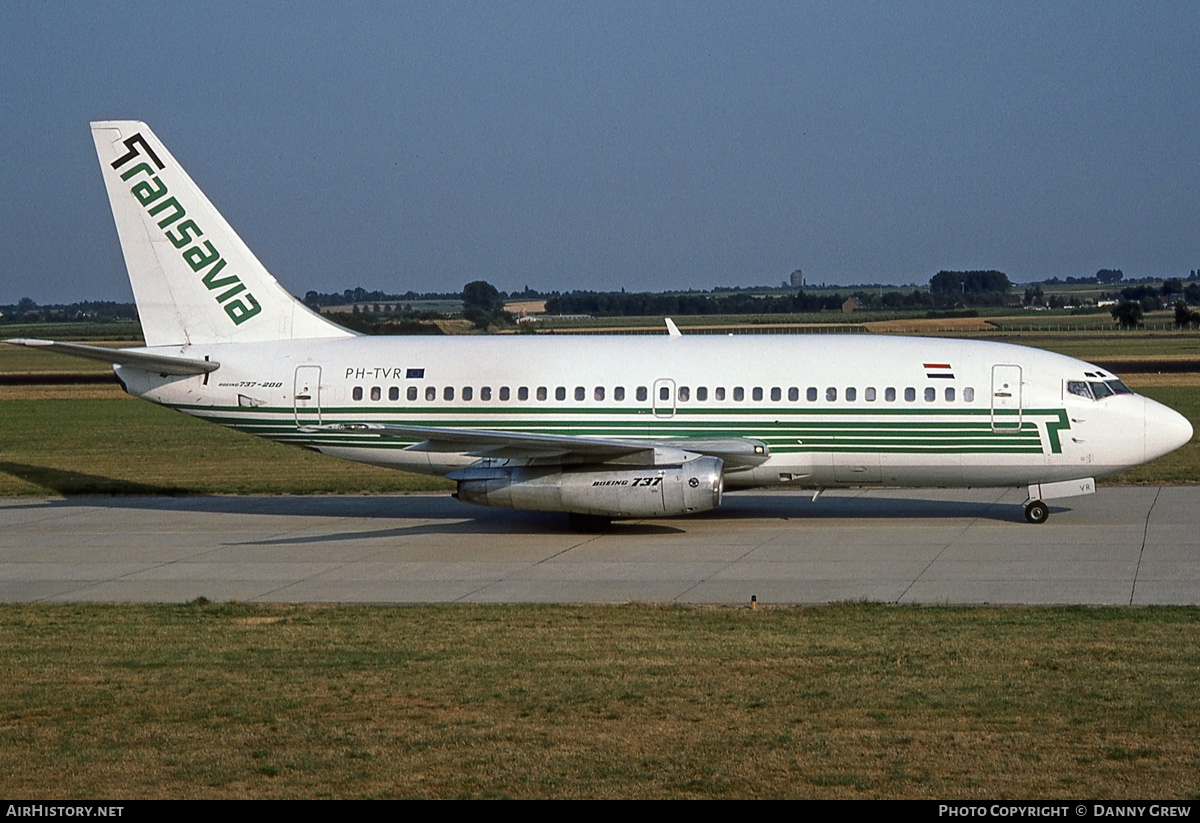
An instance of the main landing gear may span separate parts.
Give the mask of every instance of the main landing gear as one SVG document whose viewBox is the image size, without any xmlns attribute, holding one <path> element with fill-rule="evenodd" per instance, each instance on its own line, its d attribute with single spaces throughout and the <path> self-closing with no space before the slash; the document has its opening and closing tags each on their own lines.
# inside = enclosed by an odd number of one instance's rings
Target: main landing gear
<svg viewBox="0 0 1200 823">
<path fill-rule="evenodd" d="M 1047 522 L 1049 515 L 1049 508 L 1042 500 L 1035 500 L 1027 503 L 1024 508 L 1025 517 L 1028 522 L 1032 524 L 1041 524 Z"/>
</svg>

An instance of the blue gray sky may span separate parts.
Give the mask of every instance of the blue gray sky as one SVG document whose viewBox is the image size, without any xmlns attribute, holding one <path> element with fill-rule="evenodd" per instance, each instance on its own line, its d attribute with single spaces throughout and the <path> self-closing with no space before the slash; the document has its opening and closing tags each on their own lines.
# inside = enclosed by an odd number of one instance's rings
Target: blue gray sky
<svg viewBox="0 0 1200 823">
<path fill-rule="evenodd" d="M 292 290 L 453 291 L 482 278 L 502 289 L 666 289 L 778 283 L 799 267 L 811 283 L 923 283 L 940 269 L 1000 269 L 1017 282 L 1121 267 L 1127 276 L 1182 276 L 1200 265 L 1200 5 L 1193 2 L 759 2 L 115 3 L 0 0 L 0 238 L 0 302 L 132 299 L 87 125 L 95 119 L 145 119 L 283 285 Z"/>
</svg>

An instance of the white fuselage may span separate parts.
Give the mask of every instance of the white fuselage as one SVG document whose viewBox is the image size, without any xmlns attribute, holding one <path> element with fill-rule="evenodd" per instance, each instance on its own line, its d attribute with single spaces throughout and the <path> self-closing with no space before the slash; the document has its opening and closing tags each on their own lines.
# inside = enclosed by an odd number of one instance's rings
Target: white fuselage
<svg viewBox="0 0 1200 823">
<path fill-rule="evenodd" d="M 1068 384 L 1113 382 L 1115 376 L 1085 362 L 1036 349 L 989 342 L 866 335 L 816 336 L 540 336 L 378 337 L 204 345 L 150 351 L 218 361 L 221 368 L 205 376 L 166 377 L 118 367 L 129 392 L 223 425 L 346 459 L 424 473 L 445 474 L 475 462 L 473 454 L 421 448 L 416 440 L 382 438 L 368 432 L 313 430 L 314 425 L 374 423 L 660 441 L 666 438 L 750 438 L 767 444 L 771 456 L 759 466 L 727 469 L 725 484 L 731 487 L 790 485 L 817 487 L 884 485 L 943 487 L 1042 483 L 1109 474 L 1169 452 L 1191 438 L 1191 425 L 1173 410 L 1133 393 L 1096 397 L 1071 392 Z"/>
</svg>

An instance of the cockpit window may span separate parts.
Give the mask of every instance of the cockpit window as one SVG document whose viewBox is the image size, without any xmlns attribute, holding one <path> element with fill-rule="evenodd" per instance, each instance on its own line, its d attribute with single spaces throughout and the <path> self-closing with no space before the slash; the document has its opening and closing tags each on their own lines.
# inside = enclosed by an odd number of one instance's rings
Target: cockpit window
<svg viewBox="0 0 1200 823">
<path fill-rule="evenodd" d="M 1068 393 L 1089 399 L 1093 399 L 1091 391 L 1085 381 L 1067 381 L 1067 389 Z"/>
<path fill-rule="evenodd" d="M 1099 400 L 1120 394 L 1135 394 L 1132 390 L 1120 380 L 1115 378 L 1102 381 L 1066 381 L 1066 387 L 1067 393 L 1090 399 Z"/>
</svg>

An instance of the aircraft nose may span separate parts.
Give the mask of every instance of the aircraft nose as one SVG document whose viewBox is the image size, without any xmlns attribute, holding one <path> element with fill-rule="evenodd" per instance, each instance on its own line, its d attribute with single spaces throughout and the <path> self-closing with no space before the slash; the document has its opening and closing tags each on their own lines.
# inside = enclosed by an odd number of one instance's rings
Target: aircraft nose
<svg viewBox="0 0 1200 823">
<path fill-rule="evenodd" d="M 1153 400 L 1145 399 L 1145 415 L 1144 413 L 1146 459 L 1150 460 L 1169 453 L 1188 443 L 1193 435 L 1193 427 L 1186 417 Z"/>
</svg>

